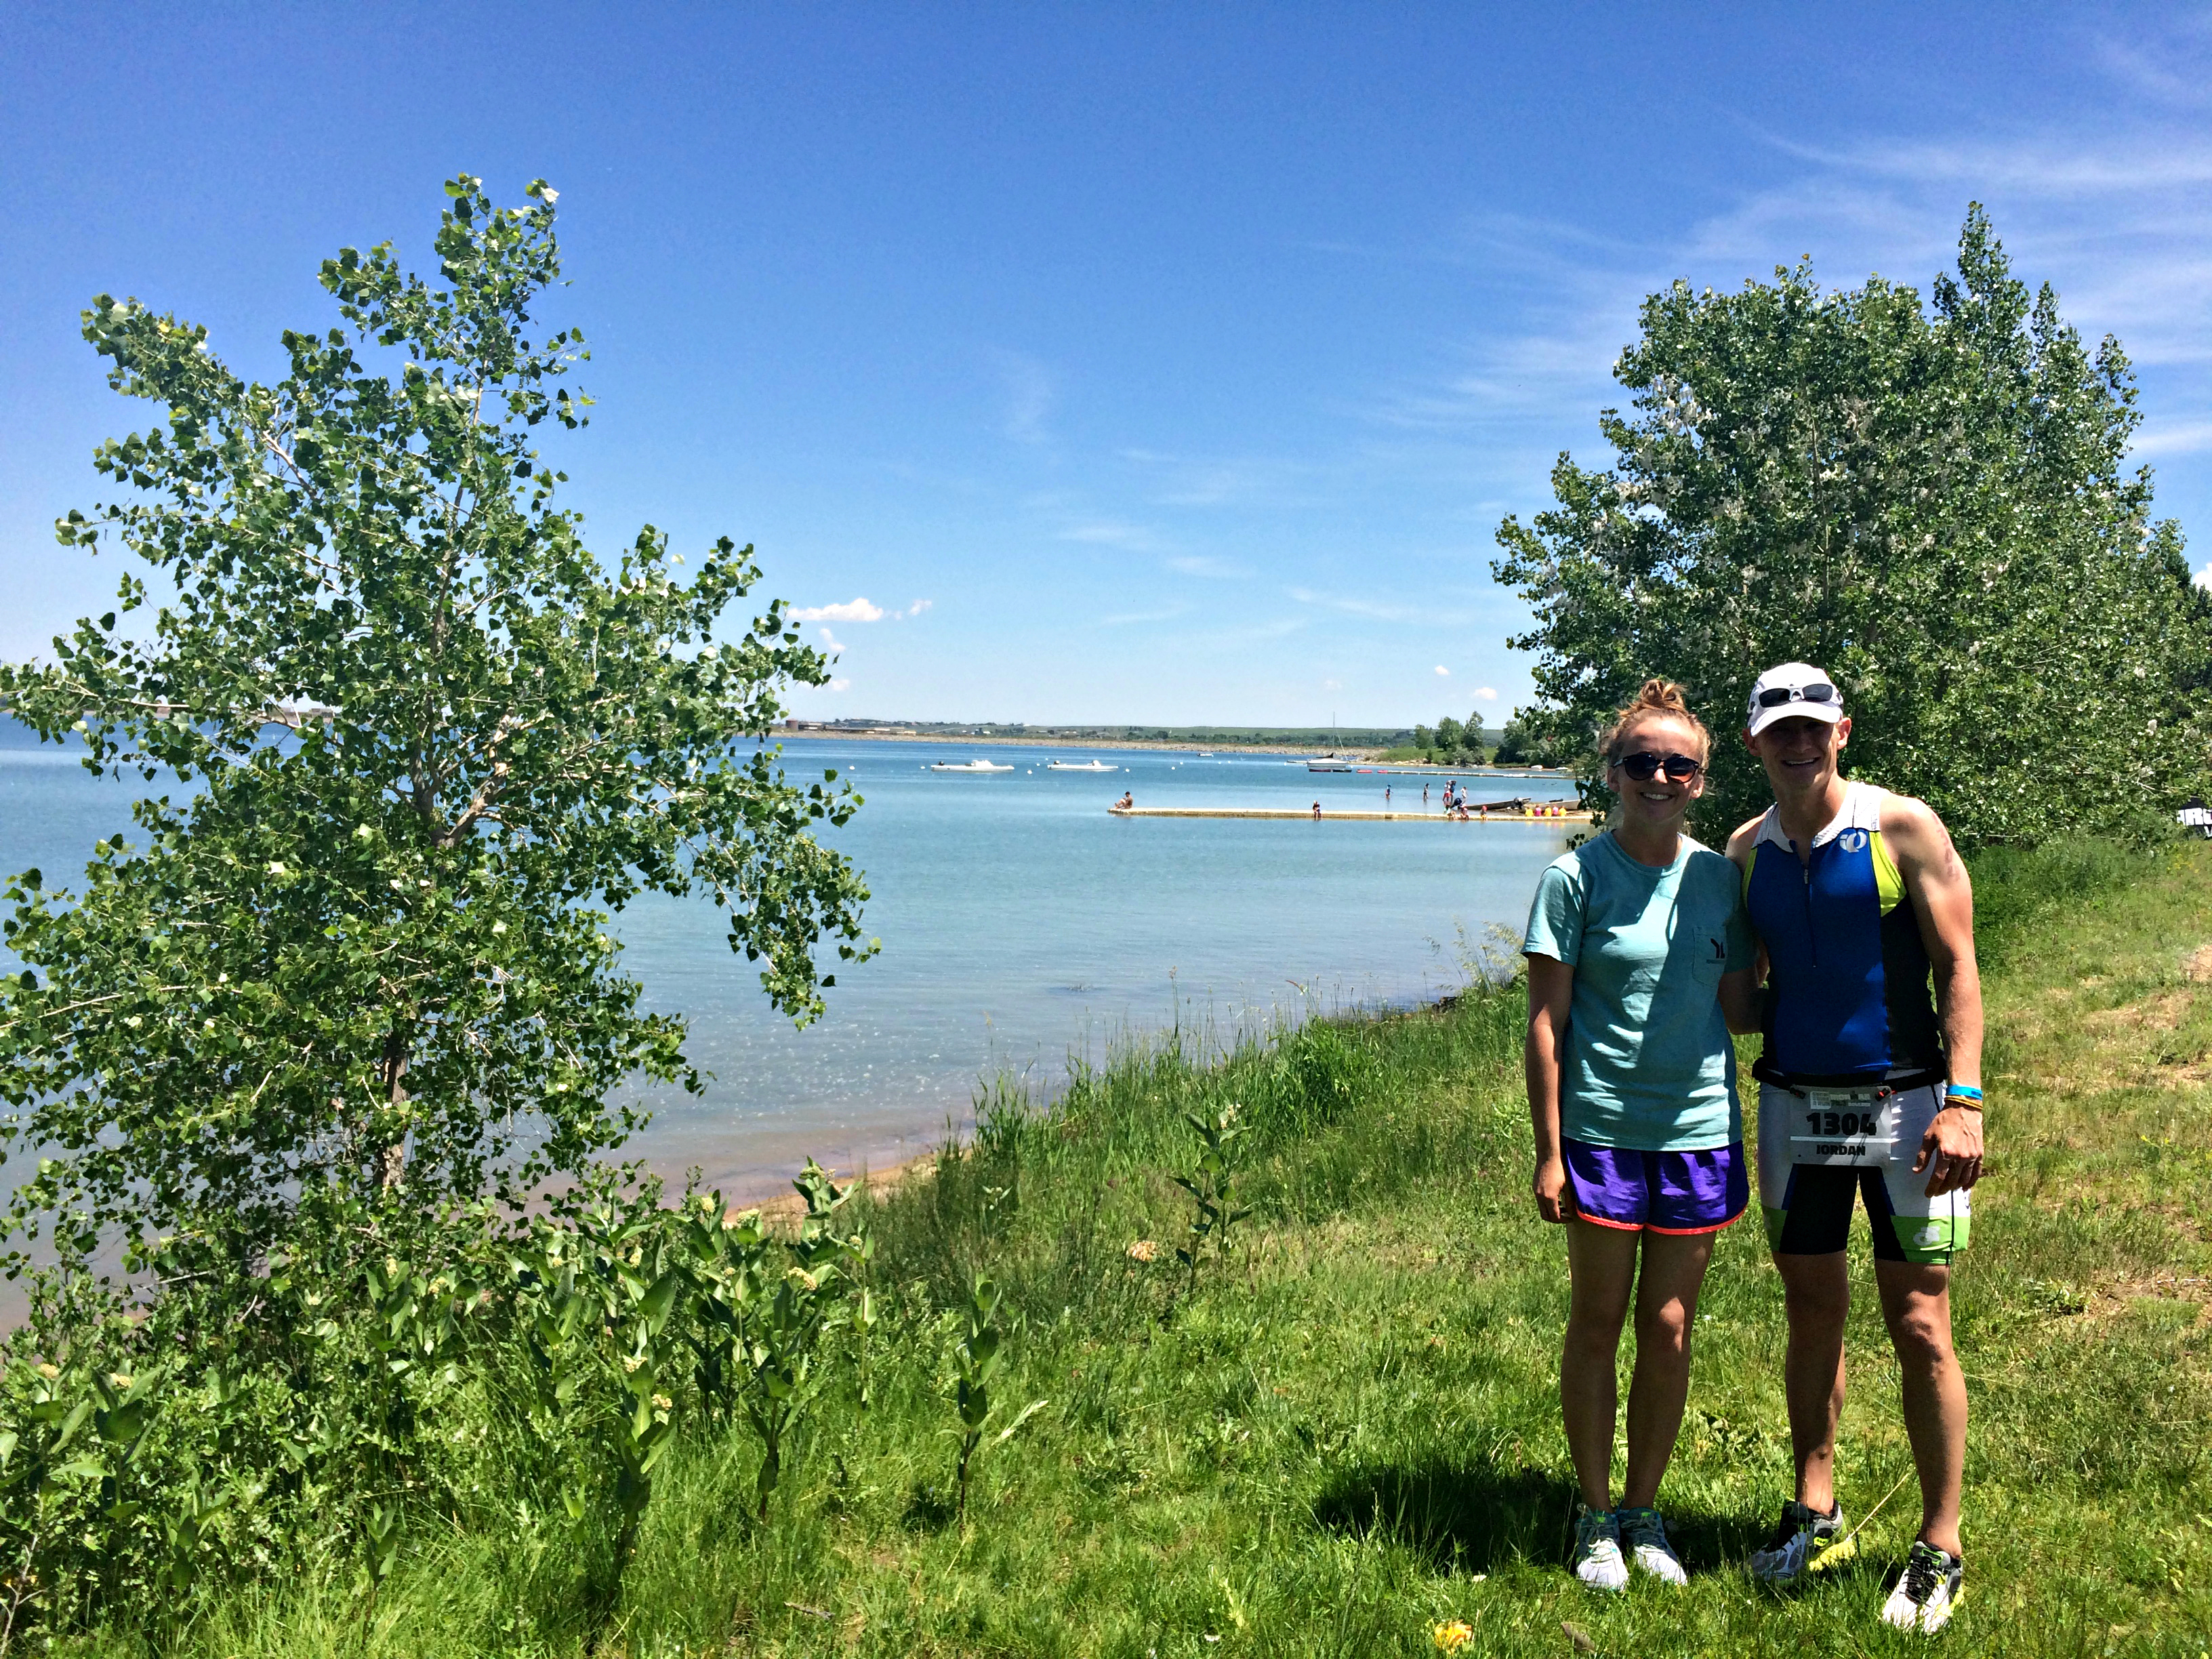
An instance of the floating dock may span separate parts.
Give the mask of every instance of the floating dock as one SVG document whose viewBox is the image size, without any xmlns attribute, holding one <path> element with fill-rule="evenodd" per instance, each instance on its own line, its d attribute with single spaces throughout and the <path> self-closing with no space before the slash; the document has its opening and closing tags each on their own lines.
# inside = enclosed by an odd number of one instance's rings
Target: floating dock
<svg viewBox="0 0 2212 1659">
<path fill-rule="evenodd" d="M 1466 819 L 1440 812 L 1324 808 L 1318 817 L 1311 809 L 1109 806 L 1109 815 L 1125 817 L 1193 818 L 1329 821 L 1407 821 L 1443 823 L 1555 823 L 1591 821 L 1593 814 L 1561 803 L 1533 803 L 1527 808 L 1470 809 Z"/>
</svg>

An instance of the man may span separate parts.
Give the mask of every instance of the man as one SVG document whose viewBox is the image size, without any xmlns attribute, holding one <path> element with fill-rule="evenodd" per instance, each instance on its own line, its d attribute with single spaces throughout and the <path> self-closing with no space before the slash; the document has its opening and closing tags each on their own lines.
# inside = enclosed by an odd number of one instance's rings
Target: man
<svg viewBox="0 0 2212 1659">
<path fill-rule="evenodd" d="M 1844 1393 L 1844 1334 L 1850 1291 L 1844 1249 L 1856 1194 L 1863 1194 L 1873 1235 L 1876 1288 L 1903 1376 L 1903 1415 L 1922 1493 L 1922 1527 L 1882 1617 L 1892 1625 L 1930 1632 L 1941 1628 L 1964 1595 L 1959 1518 L 1967 1401 L 1950 1333 L 1950 1264 L 1969 1239 L 1969 1199 L 1983 1157 L 1980 1070 L 1983 1021 L 1968 876 L 1938 817 L 1924 803 L 1843 777 L 1838 763 L 1852 728 L 1837 688 L 1817 667 L 1790 662 L 1763 673 L 1750 693 L 1745 741 L 1765 767 L 1776 805 L 1737 830 L 1729 842 L 1767 965 L 1757 1164 L 1768 1237 L 1784 1288 L 1789 1336 L 1784 1374 L 1797 1483 L 1771 1540 L 1750 1559 L 1754 1576 L 1778 1583 L 1836 1564 L 1856 1552 L 1834 1494 L 1834 1441 Z"/>
</svg>

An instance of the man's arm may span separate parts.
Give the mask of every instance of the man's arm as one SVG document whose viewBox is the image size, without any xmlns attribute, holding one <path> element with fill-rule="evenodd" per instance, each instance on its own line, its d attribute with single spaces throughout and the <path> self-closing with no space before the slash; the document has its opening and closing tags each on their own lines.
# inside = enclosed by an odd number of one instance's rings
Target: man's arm
<svg viewBox="0 0 2212 1659">
<path fill-rule="evenodd" d="M 1574 969 L 1570 965 L 1547 955 L 1528 954 L 1528 1020 L 1524 1050 L 1524 1073 L 1534 1142 L 1535 1166 L 1531 1187 L 1542 1219 L 1562 1224 L 1569 1218 L 1563 1206 L 1565 1176 L 1561 1145 L 1559 1108 L 1560 1062 L 1567 1029 Z"/>
<path fill-rule="evenodd" d="M 1748 970 L 1723 975 L 1718 994 L 1729 1031 L 1738 1036 L 1756 1034 L 1762 1030 L 1768 964 L 1764 941 L 1759 943 L 1753 968 Z M 1737 870 L 1740 884 L 1747 875 L 1753 847 L 1764 814 L 1746 821 L 1729 836 L 1726 854 Z"/>
<path fill-rule="evenodd" d="M 1718 997 L 1729 1031 L 1735 1036 L 1754 1035 L 1761 1030 L 1764 1014 L 1763 962 L 1757 967 L 1724 974 L 1719 982 Z"/>
<path fill-rule="evenodd" d="M 1899 868 L 1931 963 L 1936 1002 L 1948 1052 L 1950 1081 L 1980 1087 L 1984 1014 L 1972 928 L 1972 896 L 1969 876 L 1941 821 L 1923 802 L 1893 795 L 1883 803 L 1881 830 Z M 1929 1170 L 1928 1196 L 1972 1188 L 1980 1175 L 1984 1151 L 1982 1114 L 1976 1110 L 1948 1105 L 1939 1112 L 1925 1134 L 1914 1172 Z"/>
</svg>

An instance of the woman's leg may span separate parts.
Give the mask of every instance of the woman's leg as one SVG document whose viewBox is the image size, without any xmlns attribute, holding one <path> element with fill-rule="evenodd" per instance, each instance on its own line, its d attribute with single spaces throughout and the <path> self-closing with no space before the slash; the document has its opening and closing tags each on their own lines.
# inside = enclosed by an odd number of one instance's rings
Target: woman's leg
<svg viewBox="0 0 2212 1659">
<path fill-rule="evenodd" d="M 1611 1460 L 1617 1407 L 1616 1355 L 1635 1276 L 1638 1233 L 1574 1218 L 1567 1224 L 1571 1284 L 1571 1305 L 1561 1366 L 1561 1397 L 1565 1431 L 1583 1501 L 1593 1510 L 1612 1509 Z"/>
<path fill-rule="evenodd" d="M 1690 1368 L 1692 1337 L 1698 1295 L 1718 1234 L 1669 1235 L 1647 1231 L 1643 1233 L 1642 1267 L 1637 1287 L 1636 1357 L 1627 1414 L 1628 1455 L 1623 1504 L 1632 1508 L 1654 1508 L 1656 1492 L 1677 1439 L 1686 1405 Z"/>
</svg>

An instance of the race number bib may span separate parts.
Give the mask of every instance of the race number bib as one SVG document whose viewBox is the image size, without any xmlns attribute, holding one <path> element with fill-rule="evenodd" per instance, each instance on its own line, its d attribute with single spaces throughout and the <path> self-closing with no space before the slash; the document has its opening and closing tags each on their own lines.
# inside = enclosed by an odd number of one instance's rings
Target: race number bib
<svg viewBox="0 0 2212 1659">
<path fill-rule="evenodd" d="M 1795 1164 L 1860 1166 L 1886 1165 L 1894 1160 L 1901 1096 L 1892 1094 L 1878 1097 L 1870 1091 L 1808 1090 L 1798 1095 L 1790 1112 L 1790 1161 Z"/>
</svg>

